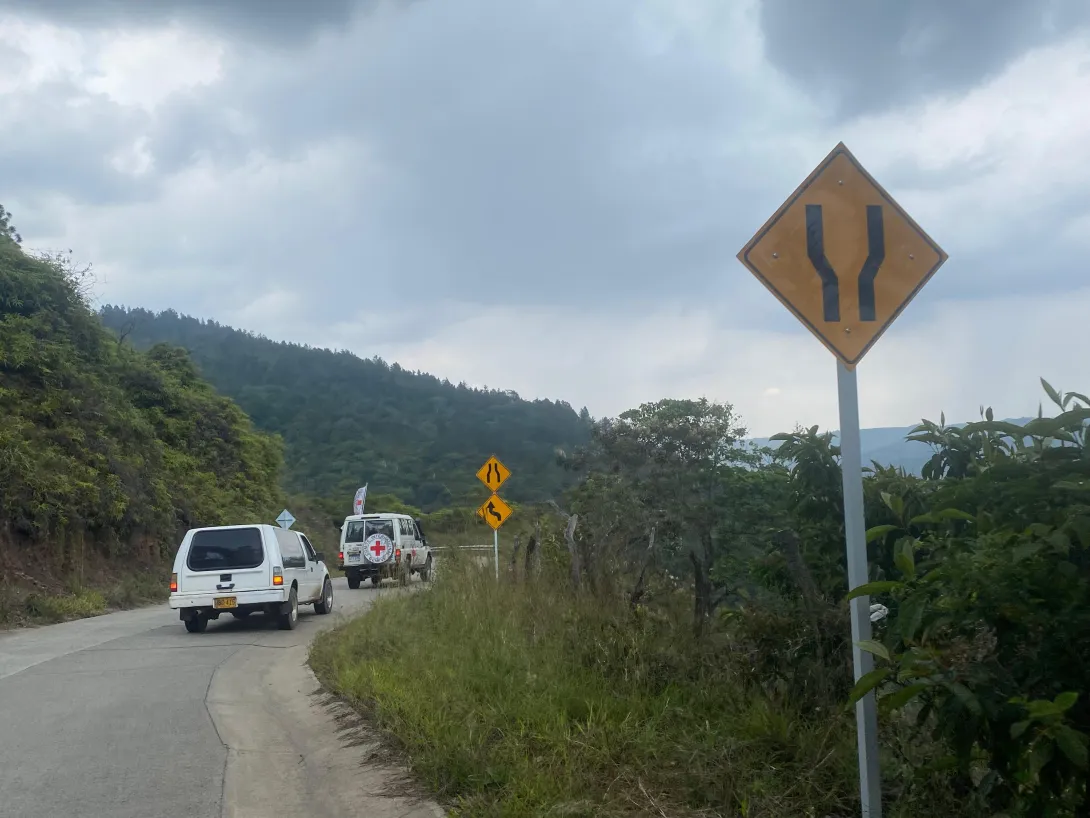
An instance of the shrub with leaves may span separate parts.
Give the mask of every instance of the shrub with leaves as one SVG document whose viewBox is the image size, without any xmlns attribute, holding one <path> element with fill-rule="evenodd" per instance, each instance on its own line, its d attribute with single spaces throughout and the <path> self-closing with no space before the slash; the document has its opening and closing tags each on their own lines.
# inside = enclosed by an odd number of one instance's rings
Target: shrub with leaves
<svg viewBox="0 0 1090 818">
<path fill-rule="evenodd" d="M 994 420 L 989 409 L 981 422 L 956 430 L 924 423 L 915 433 L 936 447 L 929 474 L 940 479 L 929 511 L 909 516 L 903 496 L 887 493 L 883 500 L 896 521 L 870 528 L 868 540 L 894 554 L 892 578 L 875 581 L 852 592 L 879 597 L 892 611 L 872 642 L 864 646 L 877 656 L 878 667 L 855 687 L 854 697 L 876 688 L 881 706 L 891 716 L 911 719 L 945 743 L 968 796 L 998 813 L 1039 817 L 1087 814 L 1090 804 L 1087 780 L 1090 727 L 1090 500 L 1090 457 L 1084 444 L 1090 401 L 1076 393 L 1059 393 L 1045 382 L 1045 390 L 1062 411 L 1054 418 L 1040 417 L 1023 427 Z"/>
</svg>

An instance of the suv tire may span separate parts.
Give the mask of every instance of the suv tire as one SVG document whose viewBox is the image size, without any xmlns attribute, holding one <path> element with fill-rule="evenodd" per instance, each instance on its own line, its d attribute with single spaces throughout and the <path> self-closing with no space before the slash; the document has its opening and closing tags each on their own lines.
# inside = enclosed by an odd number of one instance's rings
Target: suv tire
<svg viewBox="0 0 1090 818">
<path fill-rule="evenodd" d="M 293 587 L 290 592 L 286 610 L 279 615 L 278 622 L 278 627 L 283 630 L 291 630 L 295 628 L 298 618 L 298 601 L 297 590 Z"/>
<path fill-rule="evenodd" d="M 327 577 L 324 582 L 321 596 L 314 604 L 315 613 L 323 615 L 328 614 L 332 611 L 333 605 L 333 590 L 331 580 Z"/>
<path fill-rule="evenodd" d="M 202 614 L 197 614 L 192 617 L 184 620 L 186 630 L 190 633 L 201 633 L 206 630 L 208 622 L 208 618 Z"/>
</svg>

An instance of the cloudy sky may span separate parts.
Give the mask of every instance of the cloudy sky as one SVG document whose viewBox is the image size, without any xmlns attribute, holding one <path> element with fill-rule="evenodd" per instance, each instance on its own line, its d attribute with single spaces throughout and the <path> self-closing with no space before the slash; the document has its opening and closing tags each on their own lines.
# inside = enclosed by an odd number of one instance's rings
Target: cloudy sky
<svg viewBox="0 0 1090 818">
<path fill-rule="evenodd" d="M 1060 387 L 1090 391 L 1083 329 L 1090 307 L 1090 2 L 1071 0 L 277 0 L 0 0 L 0 196 L 31 249 L 68 249 L 97 270 L 97 301 L 185 312 L 288 340 L 376 355 L 459 381 L 566 400 L 601 417 L 662 396 L 731 400 L 757 435 L 784 430 L 798 422 L 837 426 L 835 360 L 735 259 L 737 251 L 814 166 L 841 139 L 951 257 L 859 367 L 863 425 L 907 425 L 922 416 L 973 419 L 981 402 L 1008 416 L 1036 412 L 1042 375 Z"/>
</svg>

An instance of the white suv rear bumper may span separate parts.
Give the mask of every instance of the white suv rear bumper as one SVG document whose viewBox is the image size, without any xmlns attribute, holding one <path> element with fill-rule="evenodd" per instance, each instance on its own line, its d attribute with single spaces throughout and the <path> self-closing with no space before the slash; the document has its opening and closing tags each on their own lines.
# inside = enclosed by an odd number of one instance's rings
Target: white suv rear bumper
<svg viewBox="0 0 1090 818">
<path fill-rule="evenodd" d="M 277 588 L 266 590 L 188 594 L 183 593 L 171 594 L 168 606 L 172 609 L 197 608 L 212 608 L 214 598 L 235 597 L 238 606 L 253 605 L 263 605 L 273 603 L 285 603 L 288 598 L 288 588 Z"/>
</svg>

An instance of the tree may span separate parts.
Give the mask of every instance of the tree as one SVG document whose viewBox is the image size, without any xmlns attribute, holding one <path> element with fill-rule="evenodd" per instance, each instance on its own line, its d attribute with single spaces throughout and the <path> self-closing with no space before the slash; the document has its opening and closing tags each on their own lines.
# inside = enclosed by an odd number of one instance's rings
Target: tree
<svg viewBox="0 0 1090 818">
<path fill-rule="evenodd" d="M 22 237 L 11 223 L 12 214 L 5 209 L 3 205 L 0 205 L 0 240 L 10 241 L 18 245 L 22 243 Z"/>
<path fill-rule="evenodd" d="M 667 400 L 644 404 L 613 419 L 604 419 L 593 425 L 592 444 L 575 458 L 575 465 L 617 476 L 613 481 L 594 478 L 612 500 L 610 515 L 631 515 L 644 543 L 652 525 L 660 542 L 673 543 L 691 565 L 693 579 L 694 629 L 700 635 L 723 596 L 714 586 L 713 569 L 726 544 L 720 538 L 722 520 L 731 517 L 733 504 L 752 486 L 741 475 L 759 464 L 761 455 L 741 442 L 747 430 L 740 424 L 731 405 L 699 400 Z"/>
</svg>

